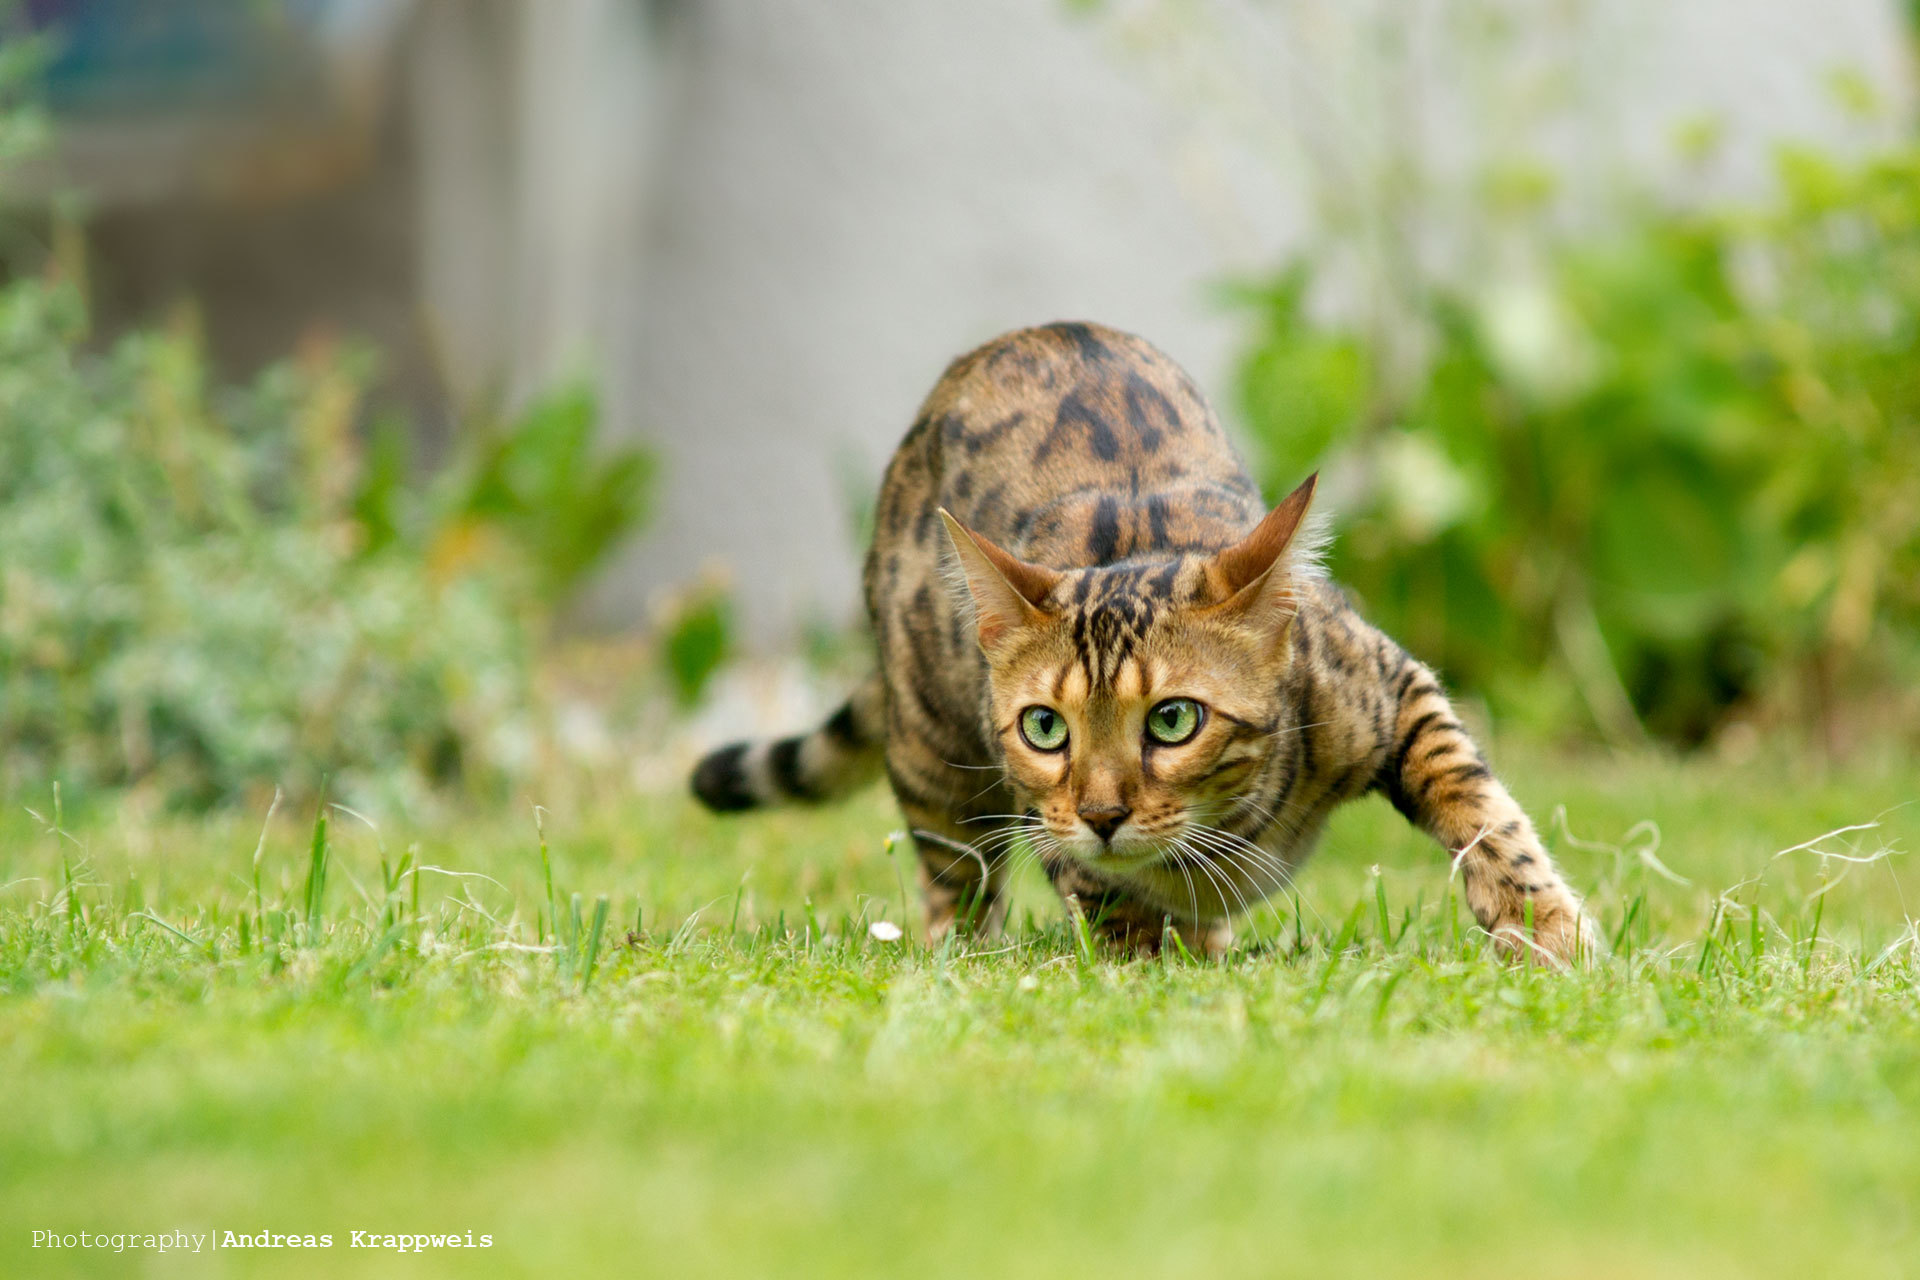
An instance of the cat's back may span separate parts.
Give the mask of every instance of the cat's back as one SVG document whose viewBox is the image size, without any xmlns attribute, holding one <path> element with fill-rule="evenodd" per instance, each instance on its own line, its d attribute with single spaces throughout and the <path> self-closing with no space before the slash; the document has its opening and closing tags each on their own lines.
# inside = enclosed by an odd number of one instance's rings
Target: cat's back
<svg viewBox="0 0 1920 1280">
<path fill-rule="evenodd" d="M 1136 336 L 1096 324 L 1068 322 L 1023 329 L 1000 336 L 954 361 L 929 395 L 888 471 L 876 509 L 875 554 L 937 553 L 942 535 L 936 511 L 944 505 L 970 527 L 1023 558 L 1060 568 L 1103 564 L 1145 554 L 1216 548 L 1232 542 L 1262 514 L 1256 487 L 1195 383 L 1171 358 Z"/>
</svg>

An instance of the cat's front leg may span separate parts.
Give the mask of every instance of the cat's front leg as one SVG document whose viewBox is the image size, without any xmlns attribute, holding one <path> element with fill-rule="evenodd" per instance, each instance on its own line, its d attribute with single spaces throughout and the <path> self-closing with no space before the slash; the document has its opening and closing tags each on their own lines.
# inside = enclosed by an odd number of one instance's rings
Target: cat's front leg
<svg viewBox="0 0 1920 1280">
<path fill-rule="evenodd" d="M 1598 954 L 1597 930 L 1541 843 L 1529 817 L 1492 772 L 1459 721 L 1431 671 L 1408 657 L 1393 683 L 1400 689 L 1387 754 L 1373 783 L 1401 813 L 1447 848 L 1473 914 L 1505 953 L 1574 964 Z"/>
<path fill-rule="evenodd" d="M 1004 927 L 1009 904 L 1006 892 L 1008 862 L 1002 825 L 969 828 L 938 811 L 916 807 L 903 799 L 902 805 L 919 858 L 922 898 L 925 911 L 925 939 L 931 946 L 943 942 L 950 933 L 998 937 Z"/>
</svg>

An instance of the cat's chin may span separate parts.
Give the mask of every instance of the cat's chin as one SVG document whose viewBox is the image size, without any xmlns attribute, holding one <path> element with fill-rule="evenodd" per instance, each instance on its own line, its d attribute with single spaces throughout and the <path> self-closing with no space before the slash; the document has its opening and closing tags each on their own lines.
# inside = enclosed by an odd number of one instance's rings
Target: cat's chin
<svg viewBox="0 0 1920 1280">
<path fill-rule="evenodd" d="M 1128 876 L 1155 866 L 1165 860 L 1168 851 L 1165 842 L 1146 837 L 1128 836 L 1110 845 L 1086 837 L 1067 843 L 1067 852 L 1094 871 L 1110 875 Z"/>
</svg>

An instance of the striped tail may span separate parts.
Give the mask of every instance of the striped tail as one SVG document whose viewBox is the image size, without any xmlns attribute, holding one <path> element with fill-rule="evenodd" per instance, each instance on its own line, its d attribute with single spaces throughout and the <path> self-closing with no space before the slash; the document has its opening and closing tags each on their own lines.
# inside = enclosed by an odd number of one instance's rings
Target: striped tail
<svg viewBox="0 0 1920 1280">
<path fill-rule="evenodd" d="M 780 804 L 817 803 L 844 795 L 880 774 L 883 761 L 884 719 L 882 683 L 877 674 L 870 676 L 822 726 L 806 734 L 767 741 L 736 743 L 716 750 L 701 760 L 690 779 L 694 795 L 714 812 L 734 812 Z"/>
</svg>

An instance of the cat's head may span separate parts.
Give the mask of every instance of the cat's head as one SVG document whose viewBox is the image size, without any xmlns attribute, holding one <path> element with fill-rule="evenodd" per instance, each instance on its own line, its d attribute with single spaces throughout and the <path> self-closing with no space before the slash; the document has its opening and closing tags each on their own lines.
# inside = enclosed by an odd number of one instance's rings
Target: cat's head
<svg viewBox="0 0 1920 1280">
<path fill-rule="evenodd" d="M 1297 549 L 1316 481 L 1310 477 L 1239 542 L 1217 553 L 1065 571 L 1025 562 L 971 531 L 943 511 L 990 674 L 992 731 L 1018 798 L 1039 817 L 1043 845 L 1119 875 L 1154 865 L 1177 851 L 1204 857 L 1211 828 L 1244 799 L 1247 786 L 1273 765 L 1290 726 L 1284 679 L 1294 656 L 1290 633 L 1307 569 Z"/>
</svg>

